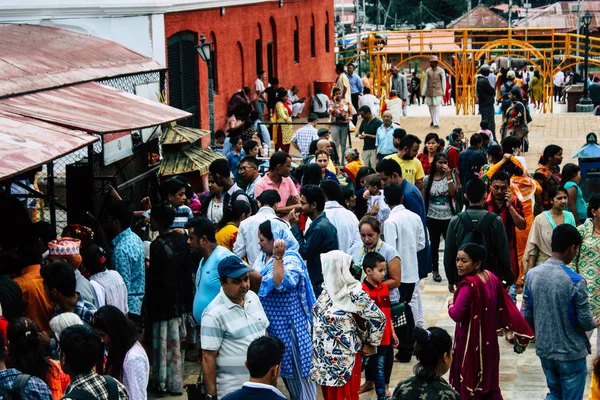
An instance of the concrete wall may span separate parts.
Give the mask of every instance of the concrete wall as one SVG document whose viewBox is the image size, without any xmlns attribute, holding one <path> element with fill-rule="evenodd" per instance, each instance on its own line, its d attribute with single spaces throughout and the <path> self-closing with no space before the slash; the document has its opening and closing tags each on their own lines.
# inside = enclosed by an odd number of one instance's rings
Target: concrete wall
<svg viewBox="0 0 600 400">
<path fill-rule="evenodd" d="M 313 81 L 335 81 L 335 46 L 333 0 L 304 0 L 285 3 L 281 8 L 275 3 L 268 3 L 226 8 L 224 16 L 216 9 L 165 14 L 165 35 L 166 39 L 182 31 L 189 31 L 204 35 L 210 41 L 212 32 L 217 42 L 217 69 L 219 89 L 215 96 L 215 126 L 218 130 L 225 125 L 227 102 L 233 94 L 243 86 L 252 87 L 256 77 L 255 41 L 259 38 L 259 23 L 262 32 L 263 54 L 263 69 L 267 71 L 267 42 L 274 41 L 277 49 L 276 63 L 274 75 L 279 79 L 281 87 L 289 88 L 293 85 L 299 85 L 301 97 L 310 97 L 313 92 Z M 199 59 L 198 64 L 199 99 L 200 105 L 200 123 L 202 128 L 208 128 L 207 75 L 206 63 Z M 294 31 L 296 27 L 296 18 L 298 18 L 300 51 L 299 63 L 294 62 Z M 316 56 L 311 58 L 310 29 L 314 15 Z M 325 26 L 328 14 L 329 18 L 329 53 L 325 49 Z M 271 21 L 275 24 L 276 39 L 274 40 Z M 240 53 L 240 44 L 243 51 L 243 63 Z"/>
</svg>

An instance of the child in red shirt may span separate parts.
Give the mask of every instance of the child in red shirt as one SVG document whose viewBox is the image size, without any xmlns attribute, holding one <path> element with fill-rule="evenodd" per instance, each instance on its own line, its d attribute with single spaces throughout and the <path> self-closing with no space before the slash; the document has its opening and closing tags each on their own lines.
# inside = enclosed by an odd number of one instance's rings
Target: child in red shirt
<svg viewBox="0 0 600 400">
<path fill-rule="evenodd" d="M 385 365 L 386 353 L 392 348 L 389 346 L 397 347 L 398 343 L 398 339 L 392 328 L 391 311 L 391 306 L 388 287 L 382 283 L 385 275 L 387 265 L 384 257 L 380 254 L 376 252 L 368 252 L 364 258 L 362 264 L 366 277 L 362 285 L 364 289 L 386 317 L 386 324 L 382 341 L 376 353 L 365 360 L 365 364 L 371 362 L 375 362 L 377 366 L 377 372 L 375 382 L 375 389 L 378 400 L 387 400 L 390 396 L 387 391 L 385 383 Z"/>
</svg>

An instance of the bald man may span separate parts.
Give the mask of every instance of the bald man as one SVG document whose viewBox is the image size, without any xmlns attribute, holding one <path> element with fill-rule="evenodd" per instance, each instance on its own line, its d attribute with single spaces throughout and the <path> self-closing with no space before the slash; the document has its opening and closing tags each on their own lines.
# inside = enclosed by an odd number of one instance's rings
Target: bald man
<svg viewBox="0 0 600 400">
<path fill-rule="evenodd" d="M 383 124 L 377 129 L 376 134 L 377 157 L 379 162 L 385 157 L 392 154 L 396 153 L 396 149 L 393 143 L 393 134 L 395 129 L 399 128 L 401 127 L 393 122 L 393 115 L 391 111 L 383 111 L 382 118 Z"/>
<path fill-rule="evenodd" d="M 317 143 L 317 151 L 322 150 L 326 151 L 329 155 L 329 162 L 327 168 L 329 170 L 334 173 L 337 173 L 336 168 L 332 160 L 331 156 L 333 148 L 330 141 L 326 139 L 319 139 Z M 310 162 L 311 163 L 315 163 L 317 158 L 313 158 Z"/>
</svg>

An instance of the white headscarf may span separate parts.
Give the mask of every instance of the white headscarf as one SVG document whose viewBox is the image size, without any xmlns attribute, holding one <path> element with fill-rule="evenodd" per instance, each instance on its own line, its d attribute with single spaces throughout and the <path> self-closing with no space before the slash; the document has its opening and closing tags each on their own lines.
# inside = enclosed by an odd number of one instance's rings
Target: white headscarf
<svg viewBox="0 0 600 400">
<path fill-rule="evenodd" d="M 350 272 L 350 267 L 352 260 L 351 256 L 339 250 L 335 250 L 321 255 L 321 260 L 324 280 L 323 285 L 335 307 L 347 312 L 356 312 L 360 309 L 351 301 L 350 294 L 357 295 L 363 291 L 362 284 L 355 279 Z"/>
</svg>

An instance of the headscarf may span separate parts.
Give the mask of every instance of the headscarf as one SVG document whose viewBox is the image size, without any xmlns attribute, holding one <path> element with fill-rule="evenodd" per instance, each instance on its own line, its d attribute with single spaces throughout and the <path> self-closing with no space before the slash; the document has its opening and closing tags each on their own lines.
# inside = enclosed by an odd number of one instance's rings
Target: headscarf
<svg viewBox="0 0 600 400">
<path fill-rule="evenodd" d="M 515 166 L 523 172 L 522 176 L 513 175 L 510 180 L 511 188 L 514 194 L 518 199 L 522 203 L 529 201 L 533 198 L 535 194 L 541 194 L 541 187 L 537 181 L 527 174 L 526 170 L 521 163 L 516 157 L 511 157 L 510 160 Z"/>
<path fill-rule="evenodd" d="M 276 219 L 269 220 L 274 241 L 279 239 L 283 240 L 286 246 L 286 250 L 283 256 L 284 262 L 284 269 L 295 269 L 301 271 L 302 279 L 299 279 L 298 286 L 298 292 L 300 296 L 300 301 L 309 320 L 312 324 L 312 308 L 316 300 L 307 268 L 302 258 L 299 253 L 299 245 L 292 233 L 288 225 L 284 222 Z M 270 259 L 268 263 L 264 263 L 267 254 L 261 253 L 260 260 L 263 267 L 260 272 L 263 278 L 271 278 L 267 281 L 273 282 L 273 258 Z M 272 285 L 261 285 L 257 294 L 261 297 L 265 297 L 273 289 Z"/>
<path fill-rule="evenodd" d="M 327 292 L 332 301 L 334 307 L 346 312 L 357 312 L 361 309 L 352 302 L 351 295 L 358 295 L 363 291 L 362 284 L 353 277 L 350 271 L 352 260 L 351 256 L 339 250 L 335 250 L 321 255 L 321 260 L 324 280 L 323 287 Z"/>
</svg>

